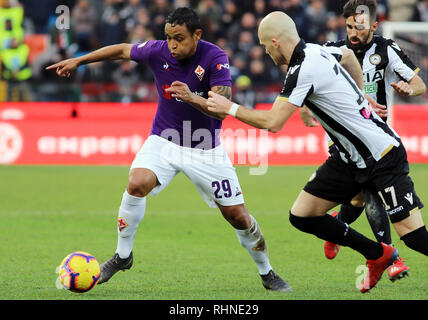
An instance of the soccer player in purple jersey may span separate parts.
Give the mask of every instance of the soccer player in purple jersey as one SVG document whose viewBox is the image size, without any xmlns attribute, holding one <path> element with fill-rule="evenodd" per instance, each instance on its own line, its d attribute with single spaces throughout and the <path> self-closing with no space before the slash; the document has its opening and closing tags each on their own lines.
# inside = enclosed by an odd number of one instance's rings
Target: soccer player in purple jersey
<svg viewBox="0 0 428 320">
<path fill-rule="evenodd" d="M 137 229 L 145 214 L 147 194 L 155 195 L 164 189 L 178 173 L 183 172 L 193 183 L 209 206 L 220 210 L 225 219 L 235 228 L 239 242 L 248 252 L 257 266 L 264 288 L 287 293 L 293 289 L 274 272 L 270 264 L 264 237 L 256 220 L 247 210 L 237 176 L 224 148 L 220 143 L 219 132 L 224 118 L 208 111 L 207 98 L 210 90 L 231 99 L 231 81 L 228 58 L 225 52 L 213 44 L 201 40 L 202 31 L 199 19 L 195 11 L 189 8 L 178 8 L 167 17 L 165 27 L 166 40 L 152 40 L 139 44 L 119 44 L 105 47 L 81 57 L 65 60 L 48 67 L 47 69 L 55 69 L 58 75 L 66 77 L 80 65 L 106 60 L 128 59 L 147 64 L 153 72 L 159 97 L 157 110 L 153 123 L 150 135 L 136 156 L 131 166 L 127 188 L 124 192 L 118 215 L 118 238 L 117 249 L 113 257 L 101 265 L 101 277 L 99 283 L 107 282 L 117 271 L 129 269 L 133 263 L 133 244 Z"/>
</svg>

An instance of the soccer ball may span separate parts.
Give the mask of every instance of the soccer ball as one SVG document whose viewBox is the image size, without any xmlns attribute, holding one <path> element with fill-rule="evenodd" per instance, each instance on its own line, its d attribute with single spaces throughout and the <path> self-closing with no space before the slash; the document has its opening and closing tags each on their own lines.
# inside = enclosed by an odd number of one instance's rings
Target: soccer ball
<svg viewBox="0 0 428 320">
<path fill-rule="evenodd" d="M 60 282 L 64 288 L 73 292 L 82 293 L 91 290 L 97 283 L 100 278 L 100 266 L 95 257 L 88 253 L 81 251 L 77 251 L 66 256 L 61 263 L 58 270 Z"/>
</svg>

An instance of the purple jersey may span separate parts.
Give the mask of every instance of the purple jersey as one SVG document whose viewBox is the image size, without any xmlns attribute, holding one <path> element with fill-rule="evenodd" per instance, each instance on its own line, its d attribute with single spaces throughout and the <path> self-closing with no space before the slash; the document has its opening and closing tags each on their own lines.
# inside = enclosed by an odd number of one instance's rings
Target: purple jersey
<svg viewBox="0 0 428 320">
<path fill-rule="evenodd" d="M 158 93 L 158 108 L 152 125 L 151 134 L 158 135 L 185 147 L 212 149 L 220 143 L 218 135 L 222 125 L 222 121 L 206 115 L 194 107 L 170 96 L 172 95 L 164 90 L 177 80 L 186 83 L 191 91 L 203 97 L 208 99 L 208 91 L 215 86 L 231 86 L 231 79 L 228 58 L 225 52 L 215 45 L 202 40 L 198 42 L 195 54 L 190 58 L 183 60 L 177 60 L 171 56 L 166 40 L 150 40 L 144 43 L 133 45 L 131 51 L 131 59 L 137 62 L 144 62 L 150 67 L 153 73 Z"/>
</svg>

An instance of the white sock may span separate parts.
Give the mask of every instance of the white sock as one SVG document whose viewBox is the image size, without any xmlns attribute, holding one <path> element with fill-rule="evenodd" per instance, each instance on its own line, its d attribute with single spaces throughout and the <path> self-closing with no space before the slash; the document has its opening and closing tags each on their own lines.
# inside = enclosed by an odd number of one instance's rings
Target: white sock
<svg viewBox="0 0 428 320">
<path fill-rule="evenodd" d="M 251 224 L 249 228 L 245 230 L 241 230 L 235 229 L 240 243 L 244 248 L 246 248 L 253 260 L 256 264 L 258 268 L 261 275 L 267 274 L 272 268 L 269 262 L 268 252 L 263 235 L 257 222 L 254 217 L 250 215 L 251 219 Z"/>
<path fill-rule="evenodd" d="M 118 217 L 118 237 L 117 248 L 116 252 L 118 253 L 120 258 L 128 258 L 132 250 L 135 237 L 139 223 L 141 222 L 145 214 L 146 204 L 146 197 L 136 197 L 131 195 L 125 190 L 119 210 Z"/>
</svg>

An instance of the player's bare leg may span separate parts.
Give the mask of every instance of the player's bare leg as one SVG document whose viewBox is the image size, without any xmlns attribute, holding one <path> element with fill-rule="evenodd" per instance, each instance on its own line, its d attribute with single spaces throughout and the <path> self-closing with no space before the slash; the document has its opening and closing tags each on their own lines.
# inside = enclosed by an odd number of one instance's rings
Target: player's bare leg
<svg viewBox="0 0 428 320">
<path fill-rule="evenodd" d="M 146 204 L 146 195 L 159 183 L 155 174 L 151 170 L 143 168 L 135 168 L 130 171 L 128 183 L 126 190 L 123 195 L 121 204 L 119 209 L 118 220 L 118 236 L 117 249 L 112 258 L 101 264 L 101 275 L 98 284 L 106 282 L 118 271 L 130 269 L 133 263 L 133 257 L 132 250 L 135 237 L 139 224 L 144 217 Z"/>
<path fill-rule="evenodd" d="M 369 269 L 368 274 L 361 288 L 361 292 L 366 292 L 375 286 L 384 271 L 396 258 L 396 251 L 393 247 L 370 240 L 350 227 L 345 223 L 325 213 L 337 205 L 337 203 L 316 197 L 302 190 L 290 211 L 290 221 L 292 225 L 303 232 L 310 233 L 321 239 L 345 246 L 348 246 L 364 255 L 367 260 L 367 264 Z"/>
<path fill-rule="evenodd" d="M 240 243 L 249 253 L 251 257 L 258 267 L 259 273 L 262 279 L 262 284 L 266 289 L 284 292 L 290 292 L 292 289 L 287 282 L 274 272 L 270 264 L 265 240 L 260 228 L 260 227 L 254 217 L 249 214 L 245 204 L 226 206 L 222 206 L 217 204 L 225 219 L 234 227 Z"/>
</svg>

